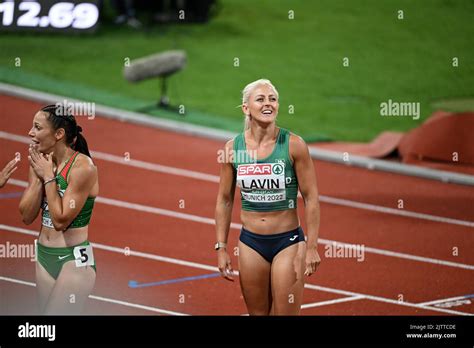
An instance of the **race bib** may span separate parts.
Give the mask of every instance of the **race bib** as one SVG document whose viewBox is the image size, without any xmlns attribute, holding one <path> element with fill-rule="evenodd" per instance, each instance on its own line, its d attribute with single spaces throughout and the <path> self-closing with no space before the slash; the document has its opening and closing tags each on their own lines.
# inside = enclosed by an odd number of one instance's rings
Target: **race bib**
<svg viewBox="0 0 474 348">
<path fill-rule="evenodd" d="M 54 226 L 50 215 L 48 202 L 46 197 L 45 195 L 42 202 L 41 207 L 43 211 L 42 216 L 42 225 L 49 228 L 53 228 L 54 230 Z M 64 197 L 65 190 L 59 189 L 58 187 L 58 193 L 61 198 Z"/>
<path fill-rule="evenodd" d="M 49 210 L 44 210 L 42 216 L 42 225 L 46 227 L 53 228 L 54 228 L 51 217 L 50 218 Z"/>
<path fill-rule="evenodd" d="M 92 266 L 95 265 L 92 247 L 92 245 L 89 245 L 85 246 L 78 246 L 73 249 L 73 253 L 75 258 L 76 267 Z"/>
<path fill-rule="evenodd" d="M 246 200 L 252 202 L 270 202 L 283 201 L 286 199 L 285 180 L 285 163 L 262 163 L 260 164 L 243 164 L 238 166 L 237 171 L 237 184 L 241 190 L 242 197 Z"/>
</svg>

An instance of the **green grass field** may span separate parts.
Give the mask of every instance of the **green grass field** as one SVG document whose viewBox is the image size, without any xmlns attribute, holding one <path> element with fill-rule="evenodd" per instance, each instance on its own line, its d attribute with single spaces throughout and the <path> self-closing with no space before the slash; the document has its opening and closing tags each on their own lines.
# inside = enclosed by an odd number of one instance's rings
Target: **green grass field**
<svg viewBox="0 0 474 348">
<path fill-rule="evenodd" d="M 185 117 L 159 111 L 151 114 L 237 131 L 242 128 L 242 115 L 239 107 L 242 88 L 249 82 L 262 77 L 271 79 L 280 92 L 279 124 L 301 134 L 308 140 L 327 139 L 368 141 L 382 130 L 408 130 L 418 125 L 438 106 L 453 110 L 473 109 L 474 85 L 474 26 L 472 22 L 473 0 L 409 0 L 397 1 L 363 0 L 359 1 L 323 0 L 314 1 L 296 0 L 292 1 L 276 0 L 254 1 L 221 0 L 220 10 L 208 24 L 173 25 L 165 27 L 156 26 L 147 32 L 106 24 L 94 35 L 68 36 L 62 35 L 0 34 L 0 80 L 16 84 L 132 110 L 153 104 L 159 96 L 158 79 L 133 85 L 124 80 L 122 72 L 125 58 L 133 59 L 168 49 L 184 49 L 189 57 L 186 69 L 170 79 L 170 96 L 172 104 L 184 104 L 188 113 Z M 416 121 L 409 117 L 380 117 L 380 103 L 388 100 L 421 103 L 421 118 Z M 343 67 L 343 57 L 349 57 L 349 67 Z M 458 58 L 459 67 L 452 67 L 453 56 Z M 21 67 L 15 67 L 15 57 L 21 58 Z M 294 105 L 295 114 L 288 114 L 288 106 Z M 404 19 L 398 19 L 398 10 L 403 10 Z M 294 10 L 294 19 L 287 18 L 290 10 Z M 239 59 L 239 67 L 234 66 L 235 57 Z M 460 99 L 462 103 L 448 102 L 452 99 Z"/>
</svg>

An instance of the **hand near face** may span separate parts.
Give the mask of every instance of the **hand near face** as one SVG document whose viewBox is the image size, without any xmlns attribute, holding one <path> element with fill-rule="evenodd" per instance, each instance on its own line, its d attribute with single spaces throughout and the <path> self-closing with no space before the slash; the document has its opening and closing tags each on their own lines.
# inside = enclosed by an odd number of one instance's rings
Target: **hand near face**
<svg viewBox="0 0 474 348">
<path fill-rule="evenodd" d="M 3 169 L 0 173 L 0 188 L 2 188 L 7 182 L 12 174 L 18 167 L 17 168 L 17 164 L 20 160 L 15 157 L 14 159 L 9 162 L 8 163 Z"/>
<path fill-rule="evenodd" d="M 52 155 L 52 153 L 48 154 L 43 154 L 39 152 L 34 146 L 30 145 L 29 150 L 29 157 L 28 155 L 29 162 L 35 173 L 43 182 L 46 179 L 50 179 L 54 177 Z"/>
</svg>

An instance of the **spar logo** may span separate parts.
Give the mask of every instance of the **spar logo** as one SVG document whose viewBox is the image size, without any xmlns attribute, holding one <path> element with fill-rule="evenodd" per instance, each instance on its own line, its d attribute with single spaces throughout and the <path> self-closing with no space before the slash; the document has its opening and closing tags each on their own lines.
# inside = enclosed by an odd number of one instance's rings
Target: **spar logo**
<svg viewBox="0 0 474 348">
<path fill-rule="evenodd" d="M 243 165 L 239 165 L 238 170 L 238 176 L 255 175 L 282 175 L 284 172 L 284 166 L 278 163 L 272 164 L 266 163 L 264 164 L 255 164 Z"/>
<path fill-rule="evenodd" d="M 284 168 L 282 164 L 274 164 L 272 169 L 274 174 L 279 175 L 280 175 L 284 172 Z"/>
</svg>

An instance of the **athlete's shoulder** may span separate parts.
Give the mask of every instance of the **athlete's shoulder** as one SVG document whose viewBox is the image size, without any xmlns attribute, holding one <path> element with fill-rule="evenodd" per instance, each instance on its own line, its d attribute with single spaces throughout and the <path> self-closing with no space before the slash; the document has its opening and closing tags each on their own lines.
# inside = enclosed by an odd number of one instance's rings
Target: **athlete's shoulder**
<svg viewBox="0 0 474 348">
<path fill-rule="evenodd" d="M 238 145 L 245 136 L 245 131 L 242 132 L 236 135 L 231 139 L 226 142 L 225 147 L 227 149 L 233 150 L 234 145 Z"/>
<path fill-rule="evenodd" d="M 223 156 L 219 159 L 221 160 L 223 164 L 233 165 L 234 161 L 233 162 L 234 156 L 234 145 L 235 137 L 226 142 L 223 150 L 221 155 L 219 156 Z"/>
<path fill-rule="evenodd" d="M 300 136 L 292 132 L 288 131 L 289 133 L 289 140 L 291 144 L 296 146 L 299 147 L 303 147 L 307 146 L 307 145 L 303 138 Z"/>
<path fill-rule="evenodd" d="M 230 149 L 228 150 L 232 149 L 235 141 L 235 137 L 231 139 L 226 142 L 224 147 L 227 149 Z"/>
<path fill-rule="evenodd" d="M 308 146 L 302 137 L 291 132 L 290 133 L 289 141 L 290 147 L 290 153 L 293 158 L 297 158 L 303 155 L 307 152 L 308 152 Z"/>
<path fill-rule="evenodd" d="M 81 175 L 89 175 L 93 176 L 97 175 L 97 168 L 91 158 L 86 155 L 79 153 L 76 158 L 71 174 L 77 173 Z"/>
</svg>

